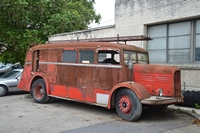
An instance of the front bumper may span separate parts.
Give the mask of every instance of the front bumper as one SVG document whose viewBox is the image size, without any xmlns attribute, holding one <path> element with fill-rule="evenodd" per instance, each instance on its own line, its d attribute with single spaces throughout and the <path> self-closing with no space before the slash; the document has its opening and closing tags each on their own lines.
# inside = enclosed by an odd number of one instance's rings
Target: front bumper
<svg viewBox="0 0 200 133">
<path fill-rule="evenodd" d="M 151 97 L 146 99 L 142 99 L 141 102 L 142 104 L 153 105 L 170 104 L 180 103 L 183 102 L 183 96 L 179 97 L 163 97 L 155 96 L 151 96 Z"/>
</svg>

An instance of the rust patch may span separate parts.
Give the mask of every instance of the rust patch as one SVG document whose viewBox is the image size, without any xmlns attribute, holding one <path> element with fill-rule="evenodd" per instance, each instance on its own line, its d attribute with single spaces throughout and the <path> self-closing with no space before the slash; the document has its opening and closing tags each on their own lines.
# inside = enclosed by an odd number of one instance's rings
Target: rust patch
<svg viewBox="0 0 200 133">
<path fill-rule="evenodd" d="M 47 65 L 45 64 L 40 64 L 39 67 L 39 72 L 41 72 L 46 73 L 47 71 Z"/>
<path fill-rule="evenodd" d="M 57 75 L 57 66 L 52 64 L 48 64 L 50 65 L 47 65 L 47 70 L 46 74 L 48 78 L 49 82 L 54 83 L 58 82 L 57 81 L 56 79 Z"/>
<path fill-rule="evenodd" d="M 61 49 L 56 48 L 58 49 L 48 49 L 48 57 L 47 61 L 50 62 L 61 62 L 62 57 L 61 59 L 63 49 L 59 48 Z"/>
<path fill-rule="evenodd" d="M 48 54 L 48 50 L 47 49 L 44 49 L 40 50 L 40 53 L 39 58 L 40 62 L 44 62 L 47 61 Z"/>
</svg>

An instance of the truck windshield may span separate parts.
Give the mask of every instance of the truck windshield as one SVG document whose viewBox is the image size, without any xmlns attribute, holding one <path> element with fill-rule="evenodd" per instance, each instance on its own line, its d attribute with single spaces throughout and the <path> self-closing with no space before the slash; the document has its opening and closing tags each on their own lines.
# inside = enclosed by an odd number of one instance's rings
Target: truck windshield
<svg viewBox="0 0 200 133">
<path fill-rule="evenodd" d="M 132 60 L 132 63 L 135 63 L 148 64 L 148 54 L 146 53 L 137 52 L 131 51 L 124 51 L 124 60 L 125 64 L 130 60 Z"/>
</svg>

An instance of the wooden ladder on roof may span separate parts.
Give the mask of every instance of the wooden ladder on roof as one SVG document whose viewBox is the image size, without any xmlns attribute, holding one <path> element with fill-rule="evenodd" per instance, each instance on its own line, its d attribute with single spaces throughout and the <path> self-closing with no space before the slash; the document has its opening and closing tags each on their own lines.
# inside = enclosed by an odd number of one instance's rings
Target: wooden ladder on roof
<svg viewBox="0 0 200 133">
<path fill-rule="evenodd" d="M 82 39 L 78 39 L 78 36 L 76 40 L 66 40 L 50 41 L 46 42 L 49 43 L 57 43 L 72 42 L 117 42 L 117 43 L 121 42 L 125 42 L 125 45 L 127 41 L 147 41 L 152 40 L 151 38 L 143 35 L 133 36 L 121 36 L 117 35 L 117 37 L 113 37 L 99 38 Z"/>
</svg>

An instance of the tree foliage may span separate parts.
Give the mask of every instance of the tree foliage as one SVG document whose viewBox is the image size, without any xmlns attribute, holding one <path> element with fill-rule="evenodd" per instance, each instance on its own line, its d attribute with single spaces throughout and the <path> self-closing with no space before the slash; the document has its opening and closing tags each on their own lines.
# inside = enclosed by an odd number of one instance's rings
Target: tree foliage
<svg viewBox="0 0 200 133">
<path fill-rule="evenodd" d="M 45 43 L 47 40 L 47 36 L 49 35 L 86 29 L 88 28 L 88 25 L 94 21 L 98 23 L 101 17 L 100 15 L 95 12 L 93 5 L 95 2 L 95 0 L 1 0 L 0 3 L 0 48 L 0 61 L 7 63 L 7 62 L 12 63 L 19 62 L 23 65 L 26 52 L 29 45 L 34 42 L 37 44 Z"/>
</svg>

